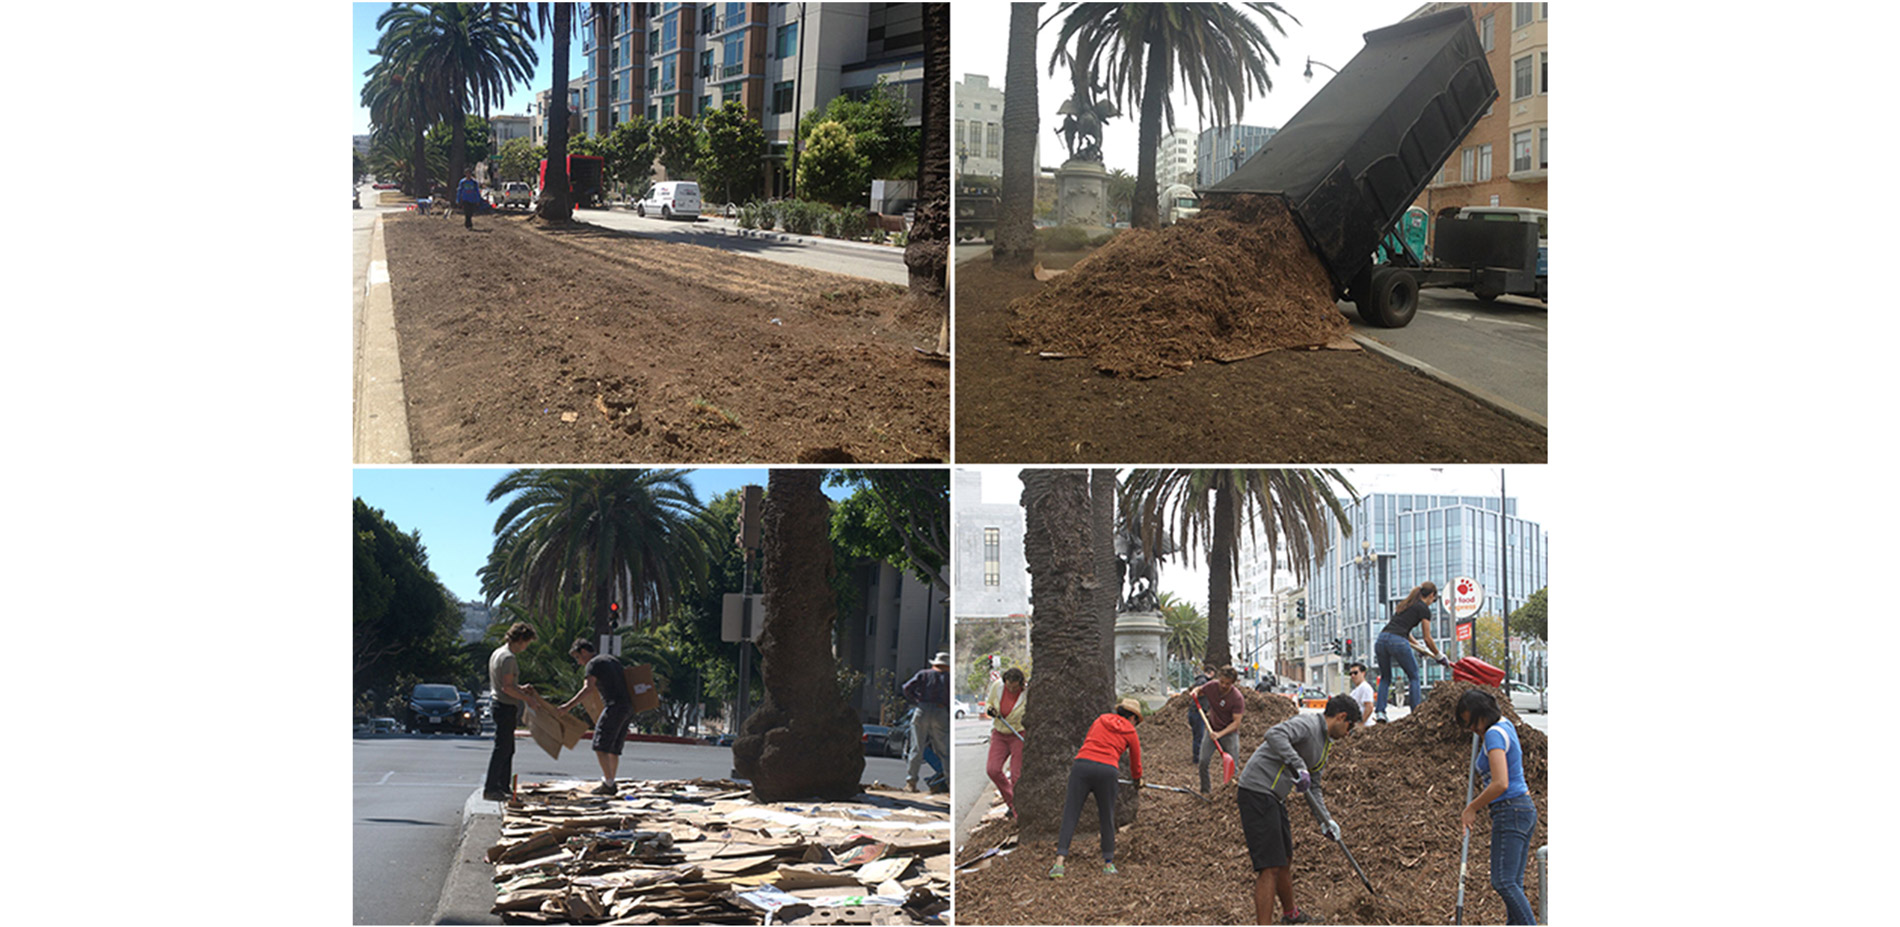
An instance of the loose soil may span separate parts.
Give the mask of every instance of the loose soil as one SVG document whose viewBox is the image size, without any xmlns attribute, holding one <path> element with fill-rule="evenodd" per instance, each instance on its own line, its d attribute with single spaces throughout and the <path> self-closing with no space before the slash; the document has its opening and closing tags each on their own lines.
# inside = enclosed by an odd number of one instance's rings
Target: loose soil
<svg viewBox="0 0 1900 927">
<path fill-rule="evenodd" d="M 1198 362 L 1239 360 L 1277 349 L 1324 346 L 1350 337 L 1350 326 L 1335 308 L 1328 273 L 1309 249 L 1282 198 L 1267 196 L 1237 196 L 1212 204 L 1197 217 L 1160 230 L 1126 230 L 1042 289 L 1011 303 L 1010 340 L 1031 350 L 1087 358 L 1098 371 L 1120 377 L 1147 378 L 1182 374 Z"/>
<path fill-rule="evenodd" d="M 917 353 L 934 348 L 942 315 L 913 303 L 902 287 L 587 226 L 551 229 L 528 217 L 480 216 L 472 233 L 456 217 L 400 216 L 384 220 L 413 451 L 418 463 L 767 462 L 932 462 L 948 459 L 948 368 Z"/>
<path fill-rule="evenodd" d="M 1442 383 L 1365 351 L 1281 349 L 1231 363 L 1196 361 L 1177 376 L 1136 380 L 1102 373 L 1093 359 L 1044 360 L 1036 348 L 1011 343 L 1012 303 L 1060 285 L 1067 273 L 1044 285 L 1024 273 L 1001 273 L 986 256 L 956 266 L 956 457 L 960 463 L 1364 463 L 1545 462 L 1547 455 L 1546 431 L 1482 403 Z M 1194 272 L 1213 293 L 1215 267 Z M 1189 348 L 1169 342 L 1167 358 L 1183 357 Z M 1114 241 L 1080 264 L 1101 263 Z M 1044 262 L 1054 268 L 1061 259 L 1049 254 Z M 1327 310 L 1344 325 L 1338 308 Z"/>
<path fill-rule="evenodd" d="M 1292 796 L 1288 803 L 1294 841 L 1293 874 L 1296 904 L 1330 924 L 1449 924 L 1456 905 L 1463 805 L 1472 736 L 1454 725 L 1451 709 L 1470 683 L 1441 681 L 1415 712 L 1388 725 L 1357 728 L 1335 747 L 1320 777 L 1323 798 L 1377 895 L 1369 895 L 1343 853 L 1319 833 L 1303 798 Z M 1211 805 L 1192 795 L 1145 789 L 1139 819 L 1117 833 L 1117 875 L 1103 875 L 1093 839 L 1072 844 L 1068 877 L 1058 881 L 1046 877 L 1055 855 L 1052 843 L 1017 847 L 979 870 L 958 872 L 954 897 L 958 924 L 1201 924 L 1254 923 L 1253 873 L 1240 827 L 1235 785 L 1219 785 L 1218 757 L 1210 771 L 1216 782 Z M 1147 783 L 1198 789 L 1198 770 L 1191 762 L 1186 699 L 1179 696 L 1139 726 Z M 1521 735 L 1525 779 L 1540 812 L 1524 883 L 1534 906 L 1540 892 L 1534 849 L 1548 843 L 1548 738 L 1519 720 L 1500 691 L 1491 690 Z M 1465 893 L 1465 923 L 1504 924 L 1503 904 L 1489 885 L 1489 819 L 1481 813 L 1472 833 Z M 1297 713 L 1286 697 L 1248 692 L 1236 762 L 1242 766 L 1264 737 L 1266 728 Z M 959 851 L 959 865 L 1012 837 L 1015 826 L 998 818 L 977 828 Z"/>
</svg>

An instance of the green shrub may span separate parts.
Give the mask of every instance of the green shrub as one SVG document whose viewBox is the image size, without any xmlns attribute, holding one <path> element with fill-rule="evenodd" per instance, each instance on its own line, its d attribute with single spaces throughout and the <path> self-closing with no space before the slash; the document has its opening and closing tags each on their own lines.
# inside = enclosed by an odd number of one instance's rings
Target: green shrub
<svg viewBox="0 0 1900 927">
<path fill-rule="evenodd" d="M 829 208 L 821 204 L 805 201 L 785 201 L 781 204 L 779 217 L 783 228 L 790 233 L 807 235 L 811 234 L 818 229 Z"/>
<path fill-rule="evenodd" d="M 828 237 L 854 241 L 864 237 L 869 226 L 868 211 L 854 207 L 845 207 L 830 211 L 826 216 L 824 234 Z"/>
<path fill-rule="evenodd" d="M 1036 229 L 1037 250 L 1058 251 L 1080 251 L 1090 243 L 1090 235 L 1085 229 L 1073 225 Z"/>
</svg>

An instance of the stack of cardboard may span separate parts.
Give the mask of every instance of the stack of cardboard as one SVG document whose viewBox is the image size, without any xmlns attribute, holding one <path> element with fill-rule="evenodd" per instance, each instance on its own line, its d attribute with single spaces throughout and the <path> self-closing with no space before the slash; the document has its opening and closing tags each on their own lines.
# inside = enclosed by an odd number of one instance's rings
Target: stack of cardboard
<svg viewBox="0 0 1900 927">
<path fill-rule="evenodd" d="M 555 782 L 521 786 L 518 800 L 505 805 L 500 841 L 488 851 L 498 893 L 493 911 L 509 923 L 724 924 L 943 924 L 950 904 L 949 807 L 945 796 L 873 790 L 852 801 L 762 803 L 752 800 L 745 785 L 727 780 L 624 781 L 619 795 L 608 798 L 585 793 L 591 782 Z"/>
</svg>

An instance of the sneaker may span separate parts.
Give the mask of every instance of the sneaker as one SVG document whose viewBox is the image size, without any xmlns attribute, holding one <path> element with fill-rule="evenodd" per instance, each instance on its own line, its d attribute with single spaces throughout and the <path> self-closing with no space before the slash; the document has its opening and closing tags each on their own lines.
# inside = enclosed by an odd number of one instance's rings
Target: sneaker
<svg viewBox="0 0 1900 927">
<path fill-rule="evenodd" d="M 1106 862 L 1103 867 L 1103 873 L 1109 875 L 1114 875 L 1118 873 L 1118 870 L 1113 862 Z"/>
<path fill-rule="evenodd" d="M 1388 719 L 1385 713 L 1375 713 L 1374 719 L 1376 722 L 1382 724 L 1387 723 Z"/>
<path fill-rule="evenodd" d="M 918 787 L 917 780 L 913 779 L 906 779 L 905 791 L 912 792 L 918 792 Z"/>
<path fill-rule="evenodd" d="M 1292 914 L 1285 916 L 1281 919 L 1280 923 L 1285 924 L 1294 924 L 1317 923 L 1314 917 L 1303 910 L 1299 910 Z"/>
<path fill-rule="evenodd" d="M 1059 861 L 1049 870 L 1049 877 L 1052 879 L 1061 879 L 1066 875 L 1066 871 L 1064 863 Z"/>
<path fill-rule="evenodd" d="M 611 796 L 617 794 L 617 783 L 602 782 L 591 789 L 587 790 L 590 794 Z"/>
</svg>

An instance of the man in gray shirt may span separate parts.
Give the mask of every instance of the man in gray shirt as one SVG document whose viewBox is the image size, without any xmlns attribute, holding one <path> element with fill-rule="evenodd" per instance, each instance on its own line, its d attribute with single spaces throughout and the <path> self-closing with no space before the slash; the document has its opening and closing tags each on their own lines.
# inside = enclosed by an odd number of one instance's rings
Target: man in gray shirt
<svg viewBox="0 0 1900 927">
<path fill-rule="evenodd" d="M 515 622 L 507 633 L 505 643 L 490 654 L 488 666 L 493 696 L 491 709 L 496 728 L 494 745 L 485 780 L 483 797 L 487 800 L 502 801 L 509 796 L 516 729 L 524 702 L 540 699 L 531 686 L 518 684 L 518 668 L 516 656 L 536 639 L 536 631 L 525 622 Z"/>
<path fill-rule="evenodd" d="M 1284 802 L 1289 792 L 1302 792 L 1321 831 L 1337 842 L 1341 837 L 1339 827 L 1325 807 L 1318 778 L 1326 763 L 1332 743 L 1346 736 L 1363 715 L 1349 695 L 1334 695 L 1321 714 L 1303 713 L 1270 728 L 1261 745 L 1255 750 L 1238 779 L 1238 799 L 1242 825 L 1256 877 L 1254 892 L 1257 924 L 1270 924 L 1274 901 L 1278 897 L 1283 915 L 1281 923 L 1295 924 L 1309 922 L 1311 917 L 1297 908 L 1293 898 L 1291 872 L 1292 843 L 1290 825 Z"/>
</svg>

